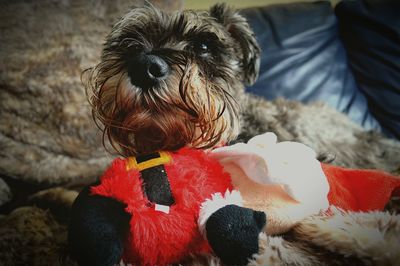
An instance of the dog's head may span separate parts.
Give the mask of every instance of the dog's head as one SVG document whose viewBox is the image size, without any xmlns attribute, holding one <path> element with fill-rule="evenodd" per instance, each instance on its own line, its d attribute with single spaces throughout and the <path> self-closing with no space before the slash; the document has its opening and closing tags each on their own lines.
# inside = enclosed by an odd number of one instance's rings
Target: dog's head
<svg viewBox="0 0 400 266">
<path fill-rule="evenodd" d="M 238 106 L 234 98 L 243 91 L 243 84 L 252 84 L 257 77 L 259 64 L 259 49 L 253 33 L 244 18 L 236 12 L 223 5 L 216 5 L 208 11 L 185 11 L 168 14 L 151 7 L 135 8 L 115 24 L 105 43 L 100 63 L 87 71 L 86 90 L 92 94 L 91 99 L 94 117 L 104 125 L 103 131 L 115 148 L 124 156 L 129 156 L 161 150 L 174 150 L 184 146 L 203 148 L 211 147 L 222 141 L 229 141 L 236 136 L 238 129 Z"/>
</svg>

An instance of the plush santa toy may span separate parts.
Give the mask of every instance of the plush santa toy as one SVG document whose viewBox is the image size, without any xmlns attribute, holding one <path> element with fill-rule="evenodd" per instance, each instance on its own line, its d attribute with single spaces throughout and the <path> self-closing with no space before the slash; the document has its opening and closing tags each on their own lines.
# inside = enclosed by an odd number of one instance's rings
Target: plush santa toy
<svg viewBox="0 0 400 266">
<path fill-rule="evenodd" d="M 89 194 L 81 193 L 74 205 L 70 228 L 70 236 L 81 264 L 88 264 L 97 259 L 110 261 L 110 265 L 117 263 L 122 256 L 123 262 L 138 265 L 164 265 L 178 263 L 186 259 L 189 255 L 213 252 L 226 264 L 243 265 L 258 251 L 258 234 L 263 230 L 268 234 L 284 233 L 306 216 L 323 212 L 329 214 L 330 206 L 353 211 L 365 211 L 382 209 L 395 189 L 400 187 L 400 179 L 383 172 L 372 170 L 353 170 L 322 164 L 316 158 L 315 152 L 305 145 L 294 142 L 278 142 L 273 132 L 254 137 L 247 144 L 241 143 L 206 151 L 184 148 L 174 152 L 162 152 L 123 159 L 116 159 L 100 180 L 100 184 L 90 188 Z M 127 233 L 121 237 L 124 228 L 129 228 Z M 123 241 L 123 248 L 115 248 Z M 83 237 L 87 242 L 79 243 Z"/>
</svg>

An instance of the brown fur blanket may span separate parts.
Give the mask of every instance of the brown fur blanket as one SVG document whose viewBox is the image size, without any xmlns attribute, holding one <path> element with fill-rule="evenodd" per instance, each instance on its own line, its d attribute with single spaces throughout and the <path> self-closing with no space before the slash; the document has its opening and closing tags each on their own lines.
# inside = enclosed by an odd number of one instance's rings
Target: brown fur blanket
<svg viewBox="0 0 400 266">
<path fill-rule="evenodd" d="M 400 215 L 393 214 L 393 207 L 399 205 L 393 204 L 390 211 L 363 213 L 346 213 L 336 210 L 329 216 L 312 216 L 302 221 L 285 234 L 277 236 L 260 235 L 260 251 L 248 265 L 397 265 L 400 260 L 398 249 L 400 245 Z M 8 215 L 0 218 L 0 261 L 6 265 L 76 265 L 68 256 L 66 240 L 67 236 L 68 210 L 77 195 L 76 191 L 60 188 L 54 188 L 34 194 L 29 200 L 29 204 L 34 205 L 17 208 Z M 181 264 L 185 265 L 221 265 L 217 258 L 209 256 L 196 256 Z"/>
</svg>

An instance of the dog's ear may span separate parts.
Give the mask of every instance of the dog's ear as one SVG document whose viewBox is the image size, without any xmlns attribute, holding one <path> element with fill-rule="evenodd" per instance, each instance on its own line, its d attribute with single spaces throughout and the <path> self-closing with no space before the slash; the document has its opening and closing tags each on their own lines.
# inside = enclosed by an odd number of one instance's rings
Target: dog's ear
<svg viewBox="0 0 400 266">
<path fill-rule="evenodd" d="M 256 40 L 254 33 L 251 29 L 245 18 L 239 14 L 234 10 L 230 8 L 225 4 L 216 4 L 210 8 L 210 16 L 214 17 L 218 22 L 225 26 L 228 31 L 235 40 L 240 44 L 242 55 L 242 65 L 244 74 L 243 81 L 247 84 L 245 85 L 250 85 L 254 83 L 258 76 L 260 61 L 260 49 Z"/>
</svg>

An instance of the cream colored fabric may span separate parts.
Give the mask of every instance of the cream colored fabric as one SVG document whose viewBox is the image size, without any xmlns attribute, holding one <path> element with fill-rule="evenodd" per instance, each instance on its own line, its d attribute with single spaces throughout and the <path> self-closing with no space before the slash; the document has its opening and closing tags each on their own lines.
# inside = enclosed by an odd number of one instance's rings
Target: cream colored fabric
<svg viewBox="0 0 400 266">
<path fill-rule="evenodd" d="M 310 215 L 317 214 L 329 207 L 327 196 L 329 191 L 329 185 L 314 151 L 306 145 L 295 142 L 278 142 L 275 134 L 269 132 L 252 138 L 247 144 L 241 143 L 230 146 L 218 148 L 211 152 L 211 156 L 220 161 L 226 171 L 231 174 L 233 184 L 240 192 L 243 198 L 245 206 L 266 212 L 268 221 L 266 231 L 271 234 L 284 232 L 299 221 Z"/>
</svg>

